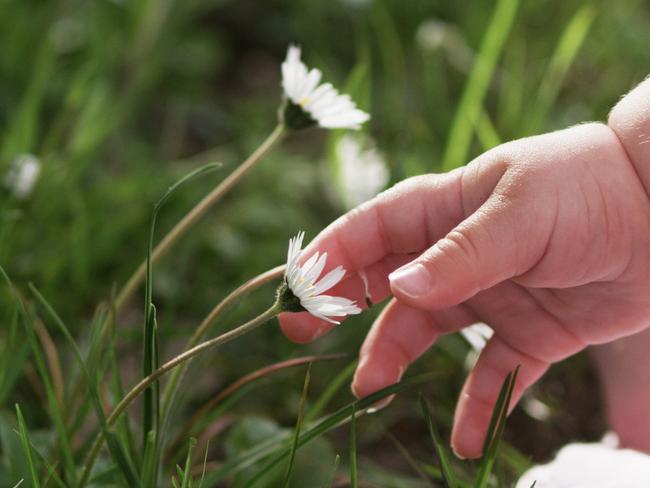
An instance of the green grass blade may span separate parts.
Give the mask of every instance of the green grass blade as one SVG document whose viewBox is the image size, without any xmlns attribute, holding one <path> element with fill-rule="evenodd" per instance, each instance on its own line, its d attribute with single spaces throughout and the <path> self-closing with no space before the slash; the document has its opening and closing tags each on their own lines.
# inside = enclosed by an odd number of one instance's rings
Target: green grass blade
<svg viewBox="0 0 650 488">
<path fill-rule="evenodd" d="M 486 110 L 483 110 L 476 124 L 476 130 L 477 136 L 483 150 L 486 151 L 501 144 L 502 141 L 489 115 Z"/>
<path fill-rule="evenodd" d="M 0 274 L 6 283 L 15 299 L 25 328 L 27 339 L 33 354 L 36 367 L 43 383 L 50 412 L 57 436 L 65 470 L 66 478 L 73 486 L 76 484 L 76 470 L 69 439 L 64 424 L 60 406 L 56 398 L 52 382 L 45 365 L 45 361 L 37 340 L 33 320 L 25 308 L 11 280 L 2 267 L 0 265 Z"/>
<path fill-rule="evenodd" d="M 143 377 L 149 376 L 158 366 L 156 319 L 156 313 L 153 301 L 153 268 L 152 264 L 153 256 L 153 246 L 157 217 L 162 207 L 175 191 L 188 182 L 197 177 L 214 170 L 221 165 L 215 163 L 209 163 L 187 174 L 171 186 L 167 190 L 154 206 L 150 223 L 146 262 L 144 334 L 143 369 Z M 147 445 L 147 438 L 149 431 L 154 429 L 157 434 L 159 427 L 159 381 L 155 382 L 143 392 L 144 403 L 143 414 L 143 446 Z M 160 443 L 155 442 L 156 449 Z"/>
<path fill-rule="evenodd" d="M 334 466 L 332 470 L 332 474 L 329 483 L 325 485 L 325 488 L 329 488 L 334 487 L 336 481 L 336 477 L 341 458 L 339 454 L 338 453 L 335 457 Z"/>
<path fill-rule="evenodd" d="M 499 0 L 496 6 L 491 20 L 482 41 L 481 46 L 468 79 L 458 108 L 454 118 L 442 160 L 442 171 L 448 171 L 460 165 L 465 164 L 472 139 L 474 129 L 483 108 L 483 103 L 498 60 L 514 23 L 515 16 L 520 0 Z"/>
<path fill-rule="evenodd" d="M 557 97 L 563 82 L 579 51 L 587 35 L 597 12 L 592 5 L 587 4 L 577 11 L 567 25 L 558 43 L 543 77 L 532 107 L 526 118 L 527 123 L 524 135 L 531 135 L 541 130 Z"/>
<path fill-rule="evenodd" d="M 350 418 L 350 442 L 349 451 L 350 473 L 350 488 L 357 488 L 358 484 L 357 454 L 356 427 L 356 410 L 353 404 L 352 412 Z"/>
<path fill-rule="evenodd" d="M 309 363 L 306 372 L 301 397 L 300 396 L 299 408 L 296 423 L 293 441 L 291 447 L 291 449 L 283 486 L 286 488 L 289 484 L 295 459 L 295 455 L 298 447 L 298 443 L 303 417 L 304 411 L 310 379 L 310 375 L 312 363 Z"/>
<path fill-rule="evenodd" d="M 367 410 L 378 401 L 404 390 L 427 382 L 437 377 L 438 373 L 426 373 L 407 378 L 398 383 L 386 387 L 360 400 L 355 401 L 327 416 L 315 425 L 301 434 L 298 443 L 298 447 L 303 445 L 335 428 L 348 422 L 354 408 L 357 412 Z M 262 445 L 247 451 L 225 463 L 208 475 L 209 484 L 213 484 L 232 474 L 240 471 L 269 456 L 274 456 L 249 482 L 249 486 L 252 486 L 261 479 L 261 475 L 271 469 L 286 458 L 290 451 L 290 445 L 285 441 Z"/>
<path fill-rule="evenodd" d="M 51 42 L 42 42 L 36 55 L 33 65 L 35 67 L 17 111 L 13 114 L 14 120 L 4 131 L 2 152 L 5 158 L 11 159 L 21 153 L 32 153 L 36 151 L 39 131 L 43 118 L 41 113 L 48 88 L 57 65 L 56 60 L 56 53 Z"/>
<path fill-rule="evenodd" d="M 146 314 L 144 332 L 143 376 L 147 377 L 156 369 L 153 358 L 154 354 L 153 352 L 157 345 L 155 344 L 156 338 L 155 326 L 156 316 L 155 306 L 150 302 L 145 305 Z M 147 441 L 148 433 L 154 428 L 155 418 L 154 392 L 157 381 L 143 391 L 143 420 L 142 424 L 143 430 L 143 447 L 148 446 Z"/>
<path fill-rule="evenodd" d="M 52 466 L 42 453 L 30 442 L 31 449 L 41 463 L 46 468 L 48 473 L 46 478 L 43 484 L 48 487 L 50 478 L 53 479 L 56 484 L 59 488 L 68 488 L 56 471 L 56 466 Z"/>
<path fill-rule="evenodd" d="M 420 465 L 409 452 L 405 446 L 393 435 L 387 431 L 386 434 L 387 436 L 395 446 L 398 450 L 400 454 L 406 462 L 418 475 L 427 486 L 434 488 L 431 481 Z M 442 472 L 439 470 L 435 472 L 437 473 L 436 478 L 440 480 L 443 480 Z"/>
<path fill-rule="evenodd" d="M 20 408 L 18 404 L 15 405 L 17 419 L 18 423 L 22 446 L 27 460 L 32 481 L 32 487 L 37 488 L 41 486 L 32 454 L 31 445 L 29 440 L 28 431 Z"/>
<path fill-rule="evenodd" d="M 154 486 L 155 474 L 157 469 L 156 454 L 156 444 L 157 442 L 156 433 L 152 430 L 148 432 L 147 437 L 146 436 L 147 441 L 144 447 L 143 461 L 140 476 L 140 486 L 146 487 L 150 486 Z"/>
<path fill-rule="evenodd" d="M 519 369 L 519 365 L 515 370 L 507 375 L 504 381 L 496 403 L 486 437 L 483 449 L 483 455 L 475 483 L 476 488 L 484 488 L 488 486 L 489 478 L 496 458 L 496 454 L 500 439 L 504 429 L 508 413 L 509 407 Z"/>
<path fill-rule="evenodd" d="M 98 420 L 112 457 L 120 469 L 122 475 L 128 486 L 135 486 L 137 478 L 131 461 L 114 433 L 110 431 L 106 421 L 106 416 L 102 406 L 98 391 L 97 380 L 92 377 L 83 358 L 80 350 L 66 325 L 51 306 L 34 285 L 30 283 L 29 287 L 36 299 L 62 333 L 73 351 L 77 361 L 87 382 L 91 398 Z"/>
<path fill-rule="evenodd" d="M 75 436 L 85 423 L 87 415 L 92 409 L 89 404 L 89 398 L 82 389 L 84 384 L 81 369 L 77 367 L 72 369 L 69 377 L 72 379 L 68 383 L 65 393 L 65 397 L 71 400 L 71 408 L 67 409 L 65 419 L 71 436 Z M 102 353 L 106 345 L 101 333 L 102 325 L 108 316 L 108 310 L 104 308 L 96 314 L 90 328 L 89 343 L 85 356 L 85 363 L 92 376 L 102 376 L 102 362 L 109 358 Z M 76 404 L 78 399 L 83 403 L 77 408 L 73 408 Z"/>
<path fill-rule="evenodd" d="M 483 457 L 487 455 L 492 439 L 494 436 L 499 419 L 502 412 L 503 403 L 504 403 L 511 380 L 512 373 L 508 373 L 502 385 L 493 410 L 487 432 L 482 449 L 482 455 Z"/>
<path fill-rule="evenodd" d="M 135 448 L 135 444 L 129 421 L 129 416 L 124 415 L 116 422 L 115 429 L 122 444 L 126 448 L 130 458 L 134 460 L 134 464 L 139 464 L 140 459 Z M 109 361 L 109 370 L 111 381 L 111 387 L 114 399 L 122 399 L 125 393 L 123 387 L 117 359 L 115 352 L 114 339 L 114 335 L 111 340 L 111 344 L 108 349 Z"/>
<path fill-rule="evenodd" d="M 209 441 L 210 443 L 209 439 L 206 444 L 202 468 L 202 472 L 198 488 L 202 488 L 205 477 L 207 464 L 209 448 Z"/>
<path fill-rule="evenodd" d="M 23 366 L 27 359 L 29 354 L 29 345 L 19 333 L 20 325 L 20 313 L 17 306 L 11 318 L 8 335 L 0 353 L 0 405 L 4 404 L 6 399 L 10 395 L 17 383 L 23 371 Z"/>
<path fill-rule="evenodd" d="M 304 422 L 309 423 L 319 416 L 332 398 L 343 386 L 348 384 L 348 380 L 352 377 L 357 365 L 356 359 L 343 369 L 329 384 L 313 405 L 305 415 Z"/>
<path fill-rule="evenodd" d="M 425 397 L 420 393 L 419 399 L 421 410 L 426 422 L 429 433 L 440 462 L 444 482 L 446 487 L 451 488 L 456 488 L 457 484 L 447 453 L 436 426 L 431 413 L 431 409 L 429 404 Z"/>
<path fill-rule="evenodd" d="M 188 451 L 184 469 L 182 475 L 182 479 L 181 488 L 191 488 L 192 480 L 192 473 L 193 455 L 197 442 L 196 438 L 190 438 Z"/>
</svg>

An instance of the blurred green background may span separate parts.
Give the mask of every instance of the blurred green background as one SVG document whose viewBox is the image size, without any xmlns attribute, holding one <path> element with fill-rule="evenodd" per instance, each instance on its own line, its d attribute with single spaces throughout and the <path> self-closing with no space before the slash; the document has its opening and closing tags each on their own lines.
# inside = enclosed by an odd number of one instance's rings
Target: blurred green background
<svg viewBox="0 0 650 488">
<path fill-rule="evenodd" d="M 643 0 L 560 1 L 302 0 L 237 1 L 221 0 L 0 0 L 0 181 L 20 154 L 33 154 L 43 163 L 40 178 L 28 198 L 16 198 L 7 187 L 0 190 L 0 263 L 20 288 L 33 281 L 76 333 L 82 345 L 98 303 L 107 301 L 145 256 L 148 225 L 153 203 L 182 175 L 206 162 L 220 160 L 225 167 L 185 187 L 165 206 L 158 225 L 159 237 L 257 146 L 274 126 L 281 96 L 279 67 L 289 43 L 301 44 L 306 64 L 322 68 L 326 79 L 348 92 L 373 118 L 364 128 L 390 167 L 391 184 L 412 175 L 449 169 L 504 141 L 589 120 L 604 120 L 615 101 L 650 72 L 650 6 Z M 171 357 L 215 303 L 244 280 L 283 262 L 288 238 L 303 228 L 309 239 L 346 209 L 336 177 L 339 165 L 334 148 L 341 133 L 314 130 L 292 135 L 276 149 L 155 268 L 155 291 L 163 358 Z M 565 441 L 598 439 L 605 429 L 588 358 L 580 356 L 554 368 L 534 393 L 551 407 L 551 418 L 543 422 L 518 409 L 510 423 L 505 438 L 527 458 L 544 459 Z M 184 390 L 181 420 L 227 383 L 257 368 L 295 355 L 345 351 L 353 358 L 372 320 L 372 313 L 350 320 L 316 344 L 300 346 L 289 343 L 272 325 L 197 361 Z M 428 459 L 428 443 L 413 396 L 404 395 L 385 411 L 359 422 L 360 466 L 372 486 L 399 486 L 399 476 L 416 477 L 384 432 L 391 431 L 419 458 Z M 251 436 L 294 423 L 304 369 L 277 374 L 240 399 L 226 414 L 233 427 L 213 440 L 215 460 L 221 459 Z M 448 338 L 418 361 L 416 370 L 440 372 L 440 380 L 426 387 L 446 436 L 464 374 L 463 359 L 467 346 L 458 338 Z M 1 397 L 5 418 L 18 400 L 33 428 L 48 429 L 47 414 L 28 354 L 17 355 L 13 366 L 19 373 Z M 121 316 L 117 351 L 127 386 L 137 379 L 141 350 L 141 300 L 137 297 Z M 214 331 L 237 324 L 272 302 L 272 285 L 242 302 Z M 350 360 L 314 365 L 310 393 L 316 396 Z M 325 471 L 348 437 L 337 433 L 318 446 Z M 345 386 L 337 395 L 339 404 L 351 398 Z M 3 288 L 0 306 L 9 310 L 9 297 Z M 65 370 L 70 352 L 60 347 Z M 239 421 L 256 417 L 257 427 Z"/>
</svg>

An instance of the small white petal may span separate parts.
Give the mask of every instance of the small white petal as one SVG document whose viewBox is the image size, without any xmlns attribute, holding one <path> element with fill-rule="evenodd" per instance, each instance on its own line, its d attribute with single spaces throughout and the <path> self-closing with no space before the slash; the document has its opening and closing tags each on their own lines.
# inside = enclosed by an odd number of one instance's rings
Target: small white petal
<svg viewBox="0 0 650 488">
<path fill-rule="evenodd" d="M 345 271 L 342 266 L 338 266 L 338 267 L 331 271 L 315 284 L 312 292 L 314 295 L 318 295 L 328 290 L 340 281 L 345 275 Z"/>
<path fill-rule="evenodd" d="M 308 74 L 304 81 L 303 86 L 301 86 L 298 94 L 298 98 L 297 102 L 302 105 L 307 104 L 310 100 L 313 92 L 321 78 L 321 74 L 320 70 L 316 69 L 312 69 Z"/>
<path fill-rule="evenodd" d="M 291 239 L 290 238 L 287 260 L 287 264 L 285 272 L 285 277 L 289 276 L 293 271 L 294 273 L 301 252 L 302 244 L 304 238 L 305 232 L 299 232 L 298 235 Z"/>
<path fill-rule="evenodd" d="M 360 313 L 361 309 L 353 301 L 343 297 L 335 297 L 321 294 L 341 281 L 345 274 L 345 269 L 339 266 L 327 273 L 322 279 L 318 280 L 325 267 L 327 259 L 327 253 L 322 254 L 314 253 L 301 267 L 298 263 L 300 255 L 304 233 L 300 233 L 294 238 L 290 239 L 285 277 L 286 282 L 291 291 L 305 309 L 314 316 L 335 324 L 340 323 L 330 317 L 342 317 L 348 315 Z"/>
<path fill-rule="evenodd" d="M 319 258 L 319 253 L 317 252 L 311 256 L 301 267 L 301 272 L 302 270 L 303 275 L 307 274 L 312 268 Z"/>
<path fill-rule="evenodd" d="M 319 277 L 323 270 L 325 266 L 327 258 L 327 253 L 322 254 L 314 265 L 308 270 L 303 270 L 304 276 L 305 281 L 309 282 L 311 288 L 318 277 Z"/>
</svg>

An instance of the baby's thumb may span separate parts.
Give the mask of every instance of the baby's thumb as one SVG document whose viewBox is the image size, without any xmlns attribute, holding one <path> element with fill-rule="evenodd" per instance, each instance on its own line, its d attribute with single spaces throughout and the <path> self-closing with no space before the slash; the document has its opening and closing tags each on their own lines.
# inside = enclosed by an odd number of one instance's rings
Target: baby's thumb
<svg viewBox="0 0 650 488">
<path fill-rule="evenodd" d="M 397 299 L 418 308 L 431 310 L 451 307 L 465 301 L 479 292 L 525 271 L 535 263 L 527 256 L 526 228 L 530 223 L 516 206 L 494 193 L 480 208 L 415 260 L 391 273 L 389 277 L 392 291 Z"/>
</svg>

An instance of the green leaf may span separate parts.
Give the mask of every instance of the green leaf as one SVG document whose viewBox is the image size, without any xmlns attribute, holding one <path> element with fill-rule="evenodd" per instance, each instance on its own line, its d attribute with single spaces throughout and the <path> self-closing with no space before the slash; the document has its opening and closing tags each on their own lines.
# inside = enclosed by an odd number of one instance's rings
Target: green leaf
<svg viewBox="0 0 650 488">
<path fill-rule="evenodd" d="M 298 443 L 299 447 L 335 428 L 349 421 L 353 408 L 357 411 L 366 410 L 378 401 L 382 399 L 411 387 L 423 384 L 438 376 L 438 373 L 427 373 L 407 378 L 398 383 L 391 385 L 372 394 L 360 400 L 355 401 L 327 416 L 315 425 L 301 434 Z M 260 472 L 265 472 L 282 461 L 290 452 L 290 445 L 284 435 L 265 443 L 261 444 L 234 457 L 206 476 L 209 485 L 215 484 L 227 477 L 244 469 L 269 456 L 274 456 Z M 250 486 L 260 479 L 256 476 L 251 480 Z"/>
<path fill-rule="evenodd" d="M 5 400 L 10 394 L 24 370 L 23 366 L 27 359 L 29 354 L 29 343 L 19 333 L 19 325 L 20 313 L 17 305 L 14 311 L 13 311 L 8 334 L 4 339 L 4 343 L 0 355 L 0 404 L 4 404 Z"/>
<path fill-rule="evenodd" d="M 146 487 L 155 486 L 155 480 L 157 476 L 158 463 L 157 460 L 157 448 L 156 450 L 157 439 L 156 432 L 151 429 L 146 437 L 147 441 L 144 447 L 144 451 L 142 467 L 140 477 L 140 486 Z"/>
<path fill-rule="evenodd" d="M 319 416 L 333 397 L 343 386 L 348 384 L 348 381 L 352 376 L 356 368 L 358 361 L 355 360 L 348 365 L 329 382 L 326 388 L 313 405 L 305 415 L 304 422 L 309 423 Z"/>
<path fill-rule="evenodd" d="M 72 485 L 76 484 L 76 470 L 69 439 L 64 424 L 60 406 L 57 400 L 54 390 L 52 380 L 49 375 L 42 353 L 37 341 L 34 326 L 33 319 L 27 311 L 14 286 L 4 269 L 0 265 L 0 273 L 5 281 L 14 297 L 24 325 L 28 342 L 32 351 L 34 358 L 35 365 L 43 383 L 50 412 L 57 436 L 64 463 L 66 480 Z"/>
<path fill-rule="evenodd" d="M 501 144 L 502 141 L 487 111 L 484 109 L 476 122 L 476 133 L 483 150 L 486 151 Z"/>
<path fill-rule="evenodd" d="M 191 488 L 192 480 L 192 475 L 193 453 L 198 441 L 194 438 L 190 438 L 188 451 L 184 469 L 182 475 L 182 479 L 181 488 Z"/>
<path fill-rule="evenodd" d="M 66 325 L 47 301 L 31 282 L 29 287 L 36 299 L 44 309 L 64 336 L 72 349 L 82 371 L 87 383 L 94 408 L 102 431 L 105 438 L 112 457 L 120 469 L 122 475 L 128 486 L 135 486 L 137 479 L 132 462 L 120 443 L 118 438 L 109 428 L 106 421 L 106 417 L 101 402 L 98 391 L 97 378 L 93 379 L 87 367 L 80 350 Z"/>
<path fill-rule="evenodd" d="M 341 459 L 339 454 L 337 454 L 335 458 L 334 464 L 330 481 L 327 485 L 325 485 L 326 488 L 331 487 L 329 488 L 334 487 L 336 480 L 336 476 L 340 462 L 340 458 Z"/>
<path fill-rule="evenodd" d="M 153 246 L 157 217 L 163 205 L 177 189 L 186 183 L 199 176 L 218 168 L 220 165 L 216 163 L 209 163 L 187 174 L 171 186 L 167 190 L 154 206 L 150 224 L 146 264 L 144 318 L 144 326 L 143 377 L 147 377 L 158 368 L 158 351 L 156 311 L 153 301 Z M 155 381 L 152 385 L 146 388 L 143 394 L 144 399 L 143 418 L 143 447 L 149 446 L 147 434 L 153 429 L 158 437 L 160 418 L 160 401 L 159 382 Z M 158 449 L 159 444 L 156 440 L 152 447 Z"/>
<path fill-rule="evenodd" d="M 497 450 L 505 425 L 508 413 L 509 406 L 519 370 L 519 365 L 515 370 L 507 375 L 502 386 L 493 411 L 483 448 L 483 455 L 475 483 L 476 488 L 484 488 L 488 486 L 489 479 L 496 457 Z"/>
<path fill-rule="evenodd" d="M 446 450 L 440 436 L 432 415 L 430 405 L 423 395 L 420 393 L 419 398 L 421 410 L 426 422 L 428 430 L 439 459 L 444 482 L 446 487 L 451 488 L 456 488 L 457 484 Z"/>
<path fill-rule="evenodd" d="M 65 484 L 57 473 L 56 471 L 56 467 L 51 465 L 48 461 L 43 454 L 41 454 L 37 448 L 30 441 L 30 446 L 32 451 L 38 458 L 42 465 L 46 467 L 48 475 L 43 484 L 48 487 L 49 479 L 52 478 L 57 485 L 61 488 L 67 488 Z"/>
<path fill-rule="evenodd" d="M 207 463 L 209 448 L 209 439 L 206 444 L 203 463 L 202 468 L 202 474 L 200 479 L 198 488 L 202 488 L 205 476 L 206 471 Z"/>
<path fill-rule="evenodd" d="M 32 454 L 31 445 L 29 440 L 28 431 L 20 408 L 18 404 L 15 405 L 17 419 L 19 428 L 22 446 L 27 460 L 32 481 L 32 487 L 37 488 L 41 486 Z"/>
<path fill-rule="evenodd" d="M 301 397 L 300 397 L 298 413 L 296 423 L 295 430 L 288 463 L 283 486 L 286 488 L 289 484 L 294 463 L 296 451 L 297 451 L 304 410 L 310 379 L 310 374 L 312 363 L 310 362 L 307 367 Z"/>
<path fill-rule="evenodd" d="M 353 404 L 352 412 L 350 418 L 350 442 L 349 451 L 350 473 L 350 488 L 357 488 L 358 484 L 357 461 L 356 434 L 356 409 Z"/>
<path fill-rule="evenodd" d="M 594 20 L 596 13 L 593 5 L 587 4 L 578 10 L 573 16 L 565 28 L 552 56 L 546 71 L 543 77 L 537 94 L 533 99 L 532 108 L 527 112 L 525 128 L 523 135 L 531 135 L 542 129 L 550 111 L 557 97 L 563 82 L 581 47 Z"/>
</svg>

